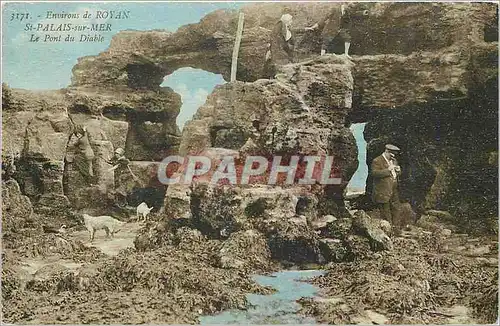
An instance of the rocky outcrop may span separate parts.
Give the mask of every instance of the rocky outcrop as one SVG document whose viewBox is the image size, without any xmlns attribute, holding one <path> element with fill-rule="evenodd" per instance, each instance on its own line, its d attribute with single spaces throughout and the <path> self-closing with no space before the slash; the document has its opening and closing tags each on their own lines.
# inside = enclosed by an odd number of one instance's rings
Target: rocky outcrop
<svg viewBox="0 0 500 326">
<path fill-rule="evenodd" d="M 353 111 L 351 117 L 353 121 L 368 122 L 365 131 L 368 164 L 382 152 L 385 143 L 394 143 L 402 149 L 400 160 L 403 168 L 403 176 L 400 186 L 403 197 L 419 214 L 430 208 L 451 209 L 453 214 L 461 216 L 461 220 L 496 216 L 497 202 L 493 199 L 497 194 L 497 166 L 498 82 L 498 40 L 488 34 L 494 26 L 495 11 L 492 6 L 463 5 L 449 7 L 439 22 L 447 27 L 451 17 L 462 18 L 468 25 L 455 25 L 456 31 L 449 30 L 446 34 L 435 33 L 436 38 L 444 42 L 445 46 L 404 56 L 400 55 L 366 56 L 355 58 Z M 367 179 L 367 195 L 371 193 L 372 179 Z M 445 43 L 443 37 L 449 38 Z"/>
<path fill-rule="evenodd" d="M 33 209 L 29 198 L 23 195 L 18 184 L 15 180 L 11 179 L 2 183 L 2 232 L 4 237 L 9 237 L 10 233 L 15 233 L 29 224 L 31 218 L 33 213 Z"/>
<path fill-rule="evenodd" d="M 119 147 L 127 149 L 126 156 L 161 160 L 163 153 L 177 150 L 179 136 L 175 120 L 180 104 L 180 97 L 167 88 L 158 92 L 144 91 L 131 92 L 123 88 L 107 91 L 88 88 L 72 88 L 55 91 L 32 91 L 11 89 L 3 83 L 4 98 L 3 113 L 3 152 L 7 155 L 20 155 L 16 178 L 20 183 L 22 191 L 32 199 L 38 212 L 50 214 L 65 214 L 70 206 L 77 209 L 92 207 L 96 205 L 107 205 L 105 194 L 114 188 L 114 173 L 108 170 L 111 166 L 106 162 L 113 156 L 114 149 Z M 78 126 L 85 127 L 95 157 L 92 163 L 95 181 L 90 184 L 73 161 L 76 139 L 73 133 Z M 132 168 L 139 177 L 139 183 L 146 186 L 150 185 L 156 174 L 155 162 L 132 164 Z M 149 128 L 138 133 L 156 133 L 156 137 L 152 138 L 146 135 L 137 138 L 137 130 L 141 130 L 143 124 Z"/>
<path fill-rule="evenodd" d="M 163 78 L 179 68 L 188 66 L 223 75 L 229 81 L 232 50 L 237 27 L 238 12 L 233 10 L 218 10 L 207 15 L 198 23 L 181 27 L 174 33 L 158 30 L 145 32 L 133 31 L 121 32 L 113 38 L 109 49 L 96 56 L 81 58 L 73 70 L 72 85 L 101 85 L 105 84 L 126 85 L 133 87 L 158 87 Z M 352 9 L 354 18 L 353 25 L 351 53 L 358 55 L 397 54 L 407 55 L 419 51 L 436 51 L 457 43 L 465 44 L 472 40 L 485 40 L 494 35 L 495 19 L 495 5 L 472 3 L 455 4 L 439 3 L 357 3 Z M 243 7 L 241 11 L 246 15 L 239 55 L 237 80 L 254 81 L 263 75 L 266 50 L 271 38 L 272 30 L 284 12 L 293 15 L 292 31 L 297 39 L 298 60 L 305 60 L 319 53 L 320 37 L 313 32 L 307 32 L 303 29 L 326 17 L 332 9 L 339 11 L 340 4 L 330 3 L 286 4 L 255 4 Z"/>
<path fill-rule="evenodd" d="M 106 87 L 97 86 L 71 87 L 66 90 L 67 96 L 72 102 L 68 112 L 75 114 L 82 113 L 86 115 L 91 114 L 104 116 L 115 126 L 124 126 L 124 132 L 116 133 L 111 131 L 109 127 L 104 129 L 109 133 L 108 137 L 113 143 L 114 147 L 121 147 L 125 149 L 129 158 L 133 160 L 148 160 L 159 161 L 169 153 L 176 152 L 179 141 L 179 130 L 175 123 L 181 105 L 180 96 L 167 87 L 160 87 L 156 89 L 137 89 L 133 90 L 125 86 L 111 88 L 108 83 Z"/>
<path fill-rule="evenodd" d="M 217 87 L 191 121 L 187 123 L 183 131 L 183 137 L 180 148 L 180 155 L 203 150 L 208 147 L 220 147 L 239 150 L 245 145 L 250 137 L 262 154 L 273 152 L 300 154 L 325 154 L 331 152 L 336 140 L 343 139 L 346 144 L 354 140 L 345 126 L 347 115 L 351 108 L 352 85 L 353 81 L 350 70 L 350 64 L 341 57 L 333 56 L 295 65 L 284 66 L 277 76 L 277 80 L 262 80 L 252 83 L 230 83 Z"/>
<path fill-rule="evenodd" d="M 242 160 L 247 155 L 333 155 L 336 172 L 342 179 L 342 184 L 310 191 L 312 206 L 299 215 L 331 214 L 338 218 L 348 216 L 343 203 L 343 191 L 357 166 L 355 141 L 347 127 L 354 121 L 369 122 L 364 135 L 368 142 L 368 160 L 372 160 L 384 142 L 394 142 L 403 149 L 403 183 L 409 191 L 406 197 L 414 208 L 446 208 L 453 205 L 459 214 L 479 206 L 479 216 L 490 215 L 496 210 L 494 185 L 497 153 L 497 70 L 498 62 L 496 9 L 494 5 L 482 3 L 449 4 L 445 3 L 357 3 L 350 8 L 353 19 L 351 60 L 333 54 L 319 57 L 319 33 L 303 29 L 326 17 L 331 10 L 339 10 L 339 4 L 329 3 L 282 4 L 256 4 L 244 7 L 245 21 L 238 63 L 237 81 L 217 87 L 184 130 L 181 140 L 175 120 L 181 104 L 179 95 L 160 85 L 165 77 L 182 67 L 193 67 L 228 76 L 238 16 L 238 12 L 221 10 L 208 14 L 198 23 L 181 27 L 174 33 L 163 31 L 123 31 L 113 37 L 109 49 L 96 56 L 81 58 L 73 69 L 72 86 L 58 91 L 31 92 L 3 87 L 4 119 L 4 151 L 22 151 L 26 174 L 20 180 L 21 188 L 39 208 L 58 207 L 59 213 L 82 196 L 84 203 L 90 203 L 113 186 L 113 177 L 104 159 L 109 157 L 114 148 L 124 147 L 130 160 L 152 162 L 174 153 L 186 154 L 203 152 L 210 147 L 236 151 Z M 65 160 L 72 126 L 68 114 L 87 127 L 95 159 L 97 186 L 82 186 L 77 174 Z M 283 13 L 290 13 L 295 18 L 292 30 L 297 41 L 295 62 L 284 62 L 277 65 L 275 79 L 264 81 L 265 55 L 276 24 Z M 175 217 L 190 212 L 193 205 L 190 190 L 180 186 L 167 193 L 166 203 L 176 210 L 164 212 Z M 139 167 L 141 173 L 149 174 L 155 168 Z M 478 186 L 469 186 L 471 177 Z M 342 52 L 342 47 L 335 47 L 334 52 Z"/>
<path fill-rule="evenodd" d="M 467 96 L 468 73 L 467 69 L 468 61 L 465 53 L 461 53 L 460 49 L 450 49 L 443 52 L 419 52 L 408 55 L 383 55 L 363 56 L 354 59 L 355 64 L 356 108 L 370 110 L 378 108 L 399 108 L 414 105 L 420 105 L 434 100 L 438 97 L 460 97 Z"/>
<path fill-rule="evenodd" d="M 268 270 L 270 261 L 271 254 L 265 237 L 254 230 L 248 230 L 234 233 L 223 243 L 222 247 L 219 251 L 218 255 L 221 267 L 241 270 L 251 268 L 258 270 Z"/>
<path fill-rule="evenodd" d="M 455 99 L 443 99 L 432 105 L 425 105 L 389 112 L 375 111 L 365 129 L 365 138 L 368 142 L 367 151 L 367 161 L 370 162 L 383 151 L 383 143 L 394 143 L 402 149 L 400 160 L 403 172 L 401 187 L 404 198 L 420 213 L 431 208 L 448 209 L 455 215 L 465 218 L 480 218 L 496 216 L 497 202 L 494 198 L 498 195 L 497 185 L 498 127 L 497 97 L 498 89 L 496 76 L 488 82 L 477 85 L 467 97 Z M 367 193 L 371 192 L 371 179 L 367 183 Z"/>
<path fill-rule="evenodd" d="M 185 126 L 180 147 L 180 154 L 199 153 L 211 147 L 221 147 L 239 151 L 243 155 L 259 155 L 272 158 L 275 154 L 286 158 L 291 156 L 324 155 L 333 156 L 333 170 L 342 181 L 340 185 L 333 185 L 326 187 L 320 201 L 337 201 L 337 206 L 318 204 L 328 213 L 338 215 L 344 205 L 341 201 L 343 190 L 357 167 L 357 149 L 351 131 L 345 126 L 347 116 L 351 108 L 352 86 L 351 65 L 341 57 L 329 56 L 311 61 L 283 66 L 274 80 L 260 80 L 253 83 L 232 83 L 217 87 L 193 118 Z M 253 148 L 249 148 L 248 143 L 254 143 Z"/>
</svg>

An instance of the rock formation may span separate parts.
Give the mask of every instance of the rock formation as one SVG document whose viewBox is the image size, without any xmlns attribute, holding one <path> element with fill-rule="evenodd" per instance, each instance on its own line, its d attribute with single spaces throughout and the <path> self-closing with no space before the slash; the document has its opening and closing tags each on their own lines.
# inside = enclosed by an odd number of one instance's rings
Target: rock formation
<svg viewBox="0 0 500 326">
<path fill-rule="evenodd" d="M 155 188 L 154 173 L 159 160 L 171 153 L 185 154 L 217 148 L 234 151 L 243 157 L 252 153 L 267 155 L 314 154 L 333 155 L 342 180 L 341 185 L 322 188 L 313 198 L 317 216 L 331 214 L 337 217 L 346 213 L 343 204 L 343 190 L 356 168 L 356 145 L 348 127 L 353 122 L 368 122 L 365 133 L 368 143 L 368 162 L 376 155 L 384 142 L 391 141 L 401 147 L 406 197 L 414 209 L 445 208 L 466 215 L 488 216 L 497 210 L 497 76 L 498 68 L 496 6 L 484 3 L 358 3 L 353 6 L 352 61 L 336 55 L 318 56 L 320 41 L 316 32 L 304 30 L 323 18 L 340 4 L 326 3 L 287 4 L 255 4 L 244 7 L 245 23 L 238 63 L 238 81 L 217 87 L 183 131 L 182 138 L 175 122 L 181 104 L 179 95 L 160 85 L 164 78 L 180 68 L 189 66 L 221 74 L 228 80 L 238 12 L 221 10 L 208 14 L 198 23 L 181 27 L 174 33 L 166 31 L 123 31 L 114 36 L 108 49 L 98 55 L 80 58 L 74 68 L 71 87 L 56 91 L 34 92 L 3 87 L 4 152 L 20 151 L 25 172 L 19 180 L 22 191 L 31 198 L 36 209 L 61 211 L 70 206 L 81 208 L 90 206 L 113 186 L 113 176 L 106 161 L 117 147 L 124 147 L 135 168 L 144 187 Z M 294 18 L 292 32 L 298 41 L 296 62 L 276 66 L 277 75 L 271 80 L 258 79 L 264 75 L 265 55 L 273 28 L 283 13 L 290 13 Z M 93 163 L 97 180 L 96 184 L 83 186 L 66 158 L 74 123 L 85 125 L 96 158 Z M 191 213 L 191 189 L 175 185 L 166 193 L 164 214 L 179 218 Z"/>
<path fill-rule="evenodd" d="M 114 148 L 124 148 L 131 159 L 140 159 L 142 163 L 132 163 L 132 169 L 140 175 L 140 182 L 143 187 L 155 182 L 155 163 L 146 161 L 158 160 L 166 153 L 172 151 L 176 152 L 179 141 L 178 129 L 174 122 L 180 106 L 180 96 L 166 88 L 160 93 L 149 91 L 139 91 L 135 93 L 116 89 L 110 92 L 81 88 L 70 88 L 57 91 L 34 92 L 9 88 L 4 83 L 3 114 L 3 153 L 21 153 L 19 172 L 17 178 L 24 193 L 32 199 L 36 209 L 46 213 L 67 213 L 67 209 L 71 206 L 78 209 L 93 207 L 97 204 L 106 204 L 102 196 L 114 188 L 114 176 L 107 161 L 113 156 Z M 85 127 L 94 155 L 93 168 L 96 181 L 93 185 L 85 180 L 70 156 L 74 156 L 76 137 L 72 134 L 78 126 Z M 159 135 L 152 144 L 149 134 L 144 134 L 144 125 Z"/>
<path fill-rule="evenodd" d="M 11 233 L 15 233 L 18 232 L 28 224 L 29 224 L 33 211 L 31 203 L 28 197 L 22 195 L 19 186 L 15 180 L 11 179 L 3 183 L 2 188 L 2 230 L 4 237 L 9 237 Z"/>
<path fill-rule="evenodd" d="M 98 55 L 81 58 L 73 70 L 72 85 L 128 85 L 132 87 L 157 87 L 164 77 L 182 67 L 188 66 L 223 75 L 229 81 L 232 51 L 238 20 L 238 12 L 233 10 L 217 10 L 205 16 L 199 23 L 183 26 L 174 33 L 162 30 L 144 32 L 136 31 L 124 31 L 114 37 L 108 50 Z M 459 43 L 465 47 L 470 42 L 487 40 L 495 36 L 495 6 L 487 4 L 407 3 L 357 3 L 353 9 L 354 16 L 351 53 L 358 55 L 397 54 L 406 55 L 421 51 L 433 52 Z M 290 13 L 293 17 L 292 31 L 299 40 L 297 50 L 301 61 L 319 54 L 319 39 L 314 33 L 304 31 L 305 27 L 310 26 L 327 16 L 330 10 L 341 5 L 332 3 L 316 3 L 300 4 L 289 3 L 285 4 L 254 4 L 243 7 L 242 11 L 246 16 L 239 56 L 237 81 L 254 81 L 263 75 L 264 60 L 271 31 L 283 13 Z"/>
</svg>

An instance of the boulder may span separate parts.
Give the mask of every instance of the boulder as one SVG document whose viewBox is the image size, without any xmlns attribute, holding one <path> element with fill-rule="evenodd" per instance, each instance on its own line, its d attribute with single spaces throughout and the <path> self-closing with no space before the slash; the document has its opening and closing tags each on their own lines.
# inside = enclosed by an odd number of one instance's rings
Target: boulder
<svg viewBox="0 0 500 326">
<path fill-rule="evenodd" d="M 239 222 L 239 208 L 241 199 L 237 194 L 237 190 L 228 186 L 215 186 L 205 183 L 197 183 L 192 188 L 191 201 L 191 215 L 193 220 L 193 224 L 205 234 L 213 238 L 227 237 L 230 234 L 239 230 L 242 226 Z"/>
<path fill-rule="evenodd" d="M 247 219 L 259 219 L 286 218 L 290 218 L 296 215 L 297 207 L 299 199 L 299 189 L 282 189 L 281 187 L 263 186 L 257 186 L 255 187 L 245 188 L 241 190 L 241 204 L 240 208 Z"/>
<path fill-rule="evenodd" d="M 300 219 L 278 220 L 267 224 L 266 229 L 261 229 L 261 232 L 265 232 L 268 238 L 268 242 L 271 253 L 273 259 L 295 263 L 322 263 L 323 258 L 319 246 L 319 238 L 313 230 L 307 224 L 305 219 Z"/>
<path fill-rule="evenodd" d="M 266 270 L 269 266 L 271 255 L 266 239 L 264 235 L 254 230 L 247 230 L 234 233 L 223 243 L 221 250 L 220 248 L 218 255 L 221 267 L 224 268 L 237 269 Z"/>
<path fill-rule="evenodd" d="M 347 253 L 345 257 L 346 261 L 350 261 L 361 260 L 369 258 L 373 256 L 373 253 L 370 239 L 359 235 L 350 234 L 344 239 L 343 243 L 347 250 Z"/>
<path fill-rule="evenodd" d="M 191 218 L 191 190 L 189 186 L 181 183 L 177 183 L 168 186 L 165 197 L 164 205 L 161 213 L 168 218 L 176 219 L 179 218 Z"/>
<path fill-rule="evenodd" d="M 192 229 L 187 227 L 183 227 L 178 229 L 173 237 L 173 243 L 179 248 L 183 250 L 189 250 L 195 247 L 200 245 L 206 239 L 200 231 L 196 229 Z"/>
<path fill-rule="evenodd" d="M 4 237 L 9 235 L 10 232 L 16 233 L 29 221 L 33 213 L 32 204 L 27 196 L 22 195 L 19 185 L 15 180 L 11 179 L 2 183 L 2 228 Z"/>
<path fill-rule="evenodd" d="M 321 252 L 327 263 L 328 262 L 342 262 L 346 260 L 348 256 L 348 250 L 345 246 L 344 242 L 338 239 L 323 238 L 325 239 L 320 239 L 319 244 Z"/>
<path fill-rule="evenodd" d="M 311 225 L 314 230 L 318 230 L 323 229 L 327 227 L 329 223 L 331 223 L 337 220 L 333 215 L 324 215 L 316 220 L 311 222 Z"/>
<path fill-rule="evenodd" d="M 382 228 L 382 223 L 387 230 L 387 220 L 381 223 L 380 220 L 375 220 L 373 219 L 363 211 L 357 211 L 354 216 L 352 224 L 352 229 L 353 233 L 363 236 L 370 240 L 371 247 L 373 251 L 382 250 L 392 250 L 393 246 L 392 241 Z"/>
<path fill-rule="evenodd" d="M 425 212 L 426 214 L 427 215 L 434 216 L 438 218 L 439 219 L 441 219 L 446 222 L 452 222 L 456 220 L 450 213 L 446 211 L 434 210 L 429 210 Z"/>
<path fill-rule="evenodd" d="M 328 228 L 326 235 L 331 238 L 338 239 L 345 239 L 348 234 L 350 233 L 352 226 L 352 219 L 348 218 L 341 218 L 343 219 L 338 219 L 327 224 L 327 230 Z"/>
</svg>

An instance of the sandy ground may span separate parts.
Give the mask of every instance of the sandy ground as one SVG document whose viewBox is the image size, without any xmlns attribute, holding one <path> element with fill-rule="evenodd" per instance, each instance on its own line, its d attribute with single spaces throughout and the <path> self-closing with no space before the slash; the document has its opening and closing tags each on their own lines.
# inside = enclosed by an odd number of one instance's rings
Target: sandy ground
<svg viewBox="0 0 500 326">
<path fill-rule="evenodd" d="M 136 235 L 141 226 L 141 224 L 137 222 L 131 222 L 126 224 L 124 228 L 115 234 L 113 238 L 107 238 L 104 230 L 97 231 L 94 238 L 94 242 L 90 243 L 89 234 L 87 230 L 72 232 L 61 236 L 61 238 L 66 239 L 81 240 L 87 247 L 95 247 L 108 256 L 116 256 L 122 250 L 134 246 L 133 242 Z M 56 255 L 42 258 L 25 258 L 21 260 L 21 267 L 27 274 L 25 275 L 33 275 L 39 270 L 45 266 L 49 265 L 58 264 L 62 265 L 70 270 L 76 270 L 84 264 L 70 260 L 60 259 L 60 257 Z"/>
<path fill-rule="evenodd" d="M 111 256 L 115 256 L 123 249 L 134 246 L 133 242 L 136 235 L 141 226 L 141 224 L 137 222 L 126 223 L 124 228 L 114 235 L 113 238 L 107 238 L 104 230 L 97 231 L 94 238 L 94 242 L 90 243 L 89 234 L 87 230 L 78 231 L 70 234 L 71 238 L 82 241 L 88 246 L 97 248 L 107 255 Z"/>
</svg>

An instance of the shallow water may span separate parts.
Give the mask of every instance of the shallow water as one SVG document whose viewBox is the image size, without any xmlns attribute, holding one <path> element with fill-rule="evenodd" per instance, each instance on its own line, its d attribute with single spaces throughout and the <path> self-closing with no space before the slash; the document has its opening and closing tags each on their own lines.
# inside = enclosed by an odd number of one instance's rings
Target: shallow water
<svg viewBox="0 0 500 326">
<path fill-rule="evenodd" d="M 284 271 L 275 273 L 270 276 L 265 276 L 257 275 L 252 277 L 256 282 L 264 286 L 269 286 L 275 289 L 276 293 L 269 295 L 248 294 L 247 299 L 251 306 L 246 310 L 233 309 L 214 316 L 203 316 L 199 318 L 201 324 L 234 324 L 238 323 L 263 324 L 315 324 L 315 318 L 300 316 L 296 314 L 301 305 L 295 302 L 295 301 L 303 297 L 314 297 L 319 289 L 308 283 L 299 281 L 325 274 L 323 271 L 315 270 L 308 271 Z"/>
</svg>

